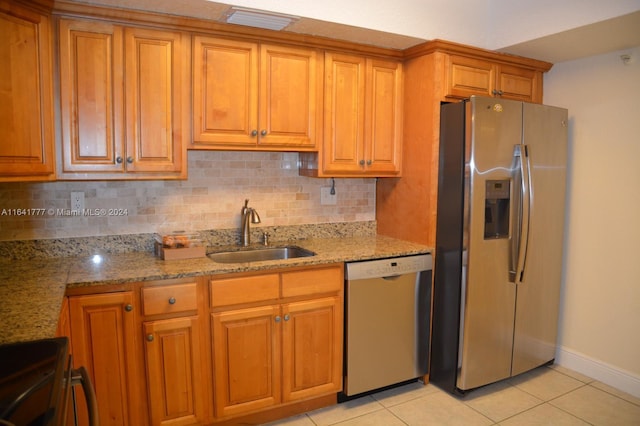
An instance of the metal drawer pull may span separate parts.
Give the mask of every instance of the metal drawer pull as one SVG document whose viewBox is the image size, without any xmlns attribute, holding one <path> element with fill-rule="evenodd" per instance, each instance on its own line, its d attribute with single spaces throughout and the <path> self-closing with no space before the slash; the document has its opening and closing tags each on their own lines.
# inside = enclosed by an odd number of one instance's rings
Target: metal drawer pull
<svg viewBox="0 0 640 426">
<path fill-rule="evenodd" d="M 169 298 L 168 303 L 172 305 L 176 303 L 176 299 L 174 297 L 170 297 L 172 298 Z"/>
<path fill-rule="evenodd" d="M 125 305 L 124 309 L 126 310 L 124 311 L 130 312 L 134 309 L 133 308 L 132 304 L 127 304 L 128 305 Z"/>
<path fill-rule="evenodd" d="M 146 341 L 152 342 L 154 339 L 154 335 L 152 334 L 148 334 L 146 338 L 148 340 Z"/>
</svg>

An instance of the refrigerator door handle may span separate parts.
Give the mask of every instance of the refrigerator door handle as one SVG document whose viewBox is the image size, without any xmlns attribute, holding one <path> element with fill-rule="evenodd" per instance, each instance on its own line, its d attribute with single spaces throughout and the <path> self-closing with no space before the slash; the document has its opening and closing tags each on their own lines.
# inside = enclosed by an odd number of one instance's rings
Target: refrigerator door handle
<svg viewBox="0 0 640 426">
<path fill-rule="evenodd" d="M 527 145 L 518 144 L 514 146 L 514 166 L 512 167 L 514 184 L 514 206 L 515 212 L 512 223 L 511 251 L 510 256 L 509 281 L 519 285 L 522 281 L 526 259 L 528 242 L 529 226 L 529 219 L 531 203 L 531 190 L 530 165 Z"/>
</svg>

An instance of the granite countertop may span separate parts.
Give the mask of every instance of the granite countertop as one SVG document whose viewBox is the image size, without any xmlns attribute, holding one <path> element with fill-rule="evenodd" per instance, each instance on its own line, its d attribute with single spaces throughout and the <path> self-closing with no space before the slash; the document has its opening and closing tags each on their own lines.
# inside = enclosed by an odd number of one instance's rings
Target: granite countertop
<svg viewBox="0 0 640 426">
<path fill-rule="evenodd" d="M 149 252 L 141 252 L 28 260 L 0 260 L 0 330 L 0 344 L 54 337 L 62 302 L 66 290 L 80 287 L 95 286 L 98 293 L 101 285 L 123 284 L 144 281 L 273 269 L 287 267 L 315 265 L 382 258 L 432 252 L 431 247 L 381 236 L 365 236 L 345 238 L 314 238 L 295 241 L 291 244 L 316 252 L 316 256 L 283 260 L 226 264 L 218 263 L 206 258 L 163 261 Z M 214 251 L 224 251 L 225 247 L 216 247 Z M 273 246 L 287 245 L 279 243 Z"/>
</svg>

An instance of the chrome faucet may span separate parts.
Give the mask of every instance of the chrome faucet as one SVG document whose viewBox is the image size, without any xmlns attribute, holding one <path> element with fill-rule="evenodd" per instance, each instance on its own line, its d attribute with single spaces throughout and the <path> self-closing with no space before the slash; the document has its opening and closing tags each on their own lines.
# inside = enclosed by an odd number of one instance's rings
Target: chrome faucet
<svg viewBox="0 0 640 426">
<path fill-rule="evenodd" d="M 245 199 L 245 203 L 241 210 L 241 237 L 240 244 L 243 246 L 248 246 L 250 243 L 250 223 L 257 224 L 261 223 L 260 218 L 256 210 L 248 206 L 249 199 Z"/>
</svg>

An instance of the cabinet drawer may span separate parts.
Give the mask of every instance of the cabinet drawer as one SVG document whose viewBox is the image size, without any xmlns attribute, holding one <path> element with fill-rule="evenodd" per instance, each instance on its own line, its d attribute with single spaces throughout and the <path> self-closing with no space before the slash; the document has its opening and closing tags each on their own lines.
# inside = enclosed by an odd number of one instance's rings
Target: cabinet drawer
<svg viewBox="0 0 640 426">
<path fill-rule="evenodd" d="M 236 304 L 247 303 L 275 299 L 279 297 L 279 274 L 266 274 L 254 276 L 223 279 L 217 280 L 211 280 L 211 306 L 215 307 Z"/>
<path fill-rule="evenodd" d="M 142 288 L 142 306 L 144 315 L 151 315 L 175 313 L 180 312 L 197 310 L 197 287 L 196 283 L 186 283 L 173 285 Z"/>
<path fill-rule="evenodd" d="M 343 268 L 339 266 L 337 267 L 291 272 L 286 272 L 282 274 L 282 297 L 290 297 L 335 292 L 340 291 L 343 287 Z"/>
</svg>

